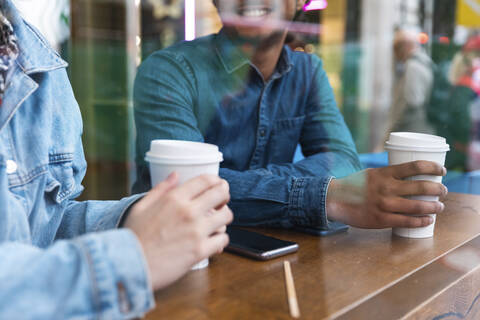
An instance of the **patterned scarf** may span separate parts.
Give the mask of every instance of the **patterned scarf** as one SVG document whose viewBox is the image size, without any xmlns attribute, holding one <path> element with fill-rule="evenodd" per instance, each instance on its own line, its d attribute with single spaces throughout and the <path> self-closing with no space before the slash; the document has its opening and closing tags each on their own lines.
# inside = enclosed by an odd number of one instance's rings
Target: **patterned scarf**
<svg viewBox="0 0 480 320">
<path fill-rule="evenodd" d="M 17 40 L 14 34 L 13 27 L 4 15 L 0 11 L 0 106 L 1 106 L 6 88 L 8 79 L 7 78 L 9 70 L 18 56 L 19 50 L 17 44 Z"/>
</svg>

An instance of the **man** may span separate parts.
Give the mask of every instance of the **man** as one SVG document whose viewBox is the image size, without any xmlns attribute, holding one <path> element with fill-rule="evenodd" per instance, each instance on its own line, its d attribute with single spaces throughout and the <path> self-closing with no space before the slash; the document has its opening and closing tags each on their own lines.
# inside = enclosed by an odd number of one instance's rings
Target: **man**
<svg viewBox="0 0 480 320">
<path fill-rule="evenodd" d="M 407 30 L 400 30 L 396 32 L 394 42 L 394 52 L 395 58 L 399 66 L 397 73 L 394 91 L 393 103 L 390 110 L 389 125 L 387 133 L 394 132 L 415 132 L 431 134 L 435 134 L 435 129 L 428 123 L 426 108 L 430 98 L 433 84 L 433 62 L 423 50 L 415 33 Z"/>
<path fill-rule="evenodd" d="M 135 86 L 135 113 L 137 129 L 137 162 L 139 179 L 133 190 L 137 192 L 149 189 L 149 172 L 143 159 L 151 140 L 158 138 L 203 141 L 218 145 L 225 156 L 220 175 L 229 182 L 231 190 L 231 207 L 235 214 L 235 223 L 243 225 L 261 225 L 303 229 L 312 227 L 335 231 L 338 226 L 330 221 L 337 221 L 361 227 L 380 228 L 395 226 L 418 227 L 431 224 L 429 217 L 415 217 L 411 214 L 438 213 L 444 209 L 441 202 L 424 202 L 405 199 L 401 196 L 420 194 L 444 195 L 447 191 L 441 184 L 403 181 L 406 177 L 422 174 L 445 175 L 445 168 L 430 162 L 419 162 L 357 173 L 360 166 L 351 136 L 335 103 L 333 94 L 321 62 L 316 56 L 292 51 L 284 45 L 287 24 L 304 4 L 302 0 L 270 1 L 238 1 L 220 0 L 215 2 L 225 27 L 220 33 L 177 45 L 155 53 L 145 61 L 139 70 Z M 292 163 L 293 155 L 299 143 L 306 158 L 298 163 Z"/>
<path fill-rule="evenodd" d="M 81 140 L 82 127 L 80 114 L 65 71 L 66 64 L 46 43 L 36 30 L 22 20 L 10 0 L 0 0 L 0 7 L 0 275 L 0 319 L 118 319 L 140 317 L 154 306 L 153 290 L 164 288 L 187 272 L 196 262 L 223 250 L 228 241 L 224 226 L 233 218 L 226 204 L 229 200 L 228 183 L 216 177 L 202 176 L 177 187 L 178 177 L 174 174 L 143 197 L 139 196 L 108 202 L 96 201 L 78 202 L 74 200 L 82 191 L 81 183 L 86 169 Z"/>
</svg>

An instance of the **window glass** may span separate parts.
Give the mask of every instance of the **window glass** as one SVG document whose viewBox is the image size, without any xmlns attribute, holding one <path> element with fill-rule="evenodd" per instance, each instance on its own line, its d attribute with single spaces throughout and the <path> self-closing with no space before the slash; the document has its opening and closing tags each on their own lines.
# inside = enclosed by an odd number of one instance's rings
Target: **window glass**
<svg viewBox="0 0 480 320">
<path fill-rule="evenodd" d="M 227 164 L 246 171 L 253 163 L 259 168 L 278 161 L 296 161 L 319 150 L 307 142 L 308 135 L 303 128 L 309 115 L 297 105 L 286 109 L 285 103 L 303 103 L 305 109 L 310 98 L 319 103 L 328 103 L 329 90 L 321 87 L 324 82 L 315 78 L 317 63 L 321 63 L 332 89 L 331 93 L 351 135 L 363 167 L 379 167 L 389 164 L 384 145 L 391 131 L 423 132 L 443 136 L 451 147 L 445 163 L 450 172 L 444 181 L 452 192 L 480 193 L 477 172 L 480 168 L 480 11 L 478 1 L 382 0 L 311 0 L 290 12 L 296 1 L 284 0 L 270 1 L 265 13 L 262 1 L 217 0 L 217 8 L 211 0 L 138 0 L 132 1 L 110 0 L 15 0 L 27 20 L 34 24 L 69 64 L 68 73 L 84 119 L 84 148 L 89 167 L 85 181 L 85 198 L 117 199 L 129 193 L 138 176 L 135 160 L 142 161 L 145 147 L 154 136 L 176 138 L 174 125 L 167 121 L 161 132 L 150 132 L 148 128 L 135 126 L 135 93 L 145 103 L 155 104 L 159 88 L 154 85 L 159 80 L 167 87 L 161 88 L 165 103 L 201 105 L 218 103 L 219 108 L 232 108 L 231 118 L 225 119 L 205 111 L 204 120 L 190 118 L 185 114 L 180 114 L 186 128 L 178 137 L 193 140 L 207 140 L 234 147 L 227 150 Z M 291 61 L 280 59 L 273 72 L 262 70 L 242 71 L 241 59 L 223 46 L 225 57 L 240 60 L 222 61 L 218 48 L 209 39 L 226 25 L 231 29 L 243 30 L 244 34 L 288 30 L 285 42 L 293 53 L 309 56 L 304 72 L 311 72 L 312 83 L 292 82 L 282 91 L 266 97 L 273 100 L 283 93 L 283 98 L 274 103 L 277 109 L 263 123 L 258 100 L 241 100 L 248 94 L 238 81 L 253 83 L 252 88 L 282 79 Z M 157 71 L 139 69 L 149 77 L 157 78 L 145 84 L 149 88 L 133 89 L 139 65 L 156 53 L 164 66 Z M 212 131 L 208 124 L 215 121 L 242 131 Z M 256 139 L 264 133 L 268 139 L 257 162 L 258 143 Z M 179 54 L 166 55 L 160 51 L 180 44 Z M 345 147 L 331 138 L 326 148 Z M 184 40 L 202 48 L 197 50 L 185 49 Z M 233 69 L 238 73 L 236 79 L 224 77 Z M 256 106 L 238 110 L 245 101 Z M 144 144 L 139 153 L 137 143 L 139 134 Z M 203 64 L 205 75 L 199 77 L 197 68 Z M 151 113 L 142 123 L 155 120 Z M 334 130 L 324 124 L 319 130 Z M 245 124 L 252 119 L 258 119 L 254 125 Z M 190 60 L 180 57 L 188 51 Z M 198 88 L 215 93 L 197 92 Z M 237 124 L 225 123 L 238 118 Z M 232 39 L 236 45 L 244 40 Z M 317 56 L 320 60 L 308 60 Z"/>
</svg>

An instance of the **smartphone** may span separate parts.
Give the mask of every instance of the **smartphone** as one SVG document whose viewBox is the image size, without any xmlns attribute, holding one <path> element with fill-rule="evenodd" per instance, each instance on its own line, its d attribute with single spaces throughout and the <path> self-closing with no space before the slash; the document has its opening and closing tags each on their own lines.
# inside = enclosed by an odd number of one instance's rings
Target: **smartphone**
<svg viewBox="0 0 480 320">
<path fill-rule="evenodd" d="M 289 241 L 285 241 L 258 233 L 233 227 L 228 227 L 227 232 L 230 238 L 230 242 L 226 249 L 226 251 L 249 257 L 258 260 L 267 260 L 298 251 L 299 247 L 297 243 Z"/>
</svg>

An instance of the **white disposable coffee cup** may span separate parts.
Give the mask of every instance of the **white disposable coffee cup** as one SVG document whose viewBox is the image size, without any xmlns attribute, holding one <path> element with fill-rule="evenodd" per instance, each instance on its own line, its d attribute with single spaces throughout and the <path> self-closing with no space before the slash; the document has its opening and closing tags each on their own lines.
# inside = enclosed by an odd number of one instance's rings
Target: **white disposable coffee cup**
<svg viewBox="0 0 480 320">
<path fill-rule="evenodd" d="M 198 142 L 171 140 L 152 140 L 150 149 L 146 154 L 145 160 L 149 163 L 152 187 L 163 181 L 173 172 L 178 173 L 179 185 L 195 177 L 204 174 L 219 175 L 219 165 L 223 160 L 223 156 L 216 145 Z M 191 270 L 201 269 L 207 267 L 210 261 L 207 258 L 193 266 Z"/>
<path fill-rule="evenodd" d="M 390 165 L 396 165 L 419 160 L 423 160 L 435 162 L 443 166 L 445 162 L 446 154 L 450 149 L 444 138 L 437 136 L 419 133 L 403 132 L 395 132 L 390 134 L 389 141 L 386 141 L 385 148 L 388 152 L 389 162 Z M 436 215 L 431 215 L 434 221 L 430 226 L 418 228 L 393 228 L 393 233 L 401 237 L 416 238 L 426 238 L 433 237 Z M 443 178 L 440 176 L 421 175 L 408 178 L 406 180 L 426 180 L 441 183 Z M 410 196 L 409 199 L 428 201 L 438 201 L 438 197 L 434 196 Z"/>
</svg>

